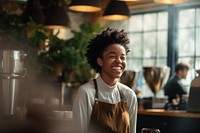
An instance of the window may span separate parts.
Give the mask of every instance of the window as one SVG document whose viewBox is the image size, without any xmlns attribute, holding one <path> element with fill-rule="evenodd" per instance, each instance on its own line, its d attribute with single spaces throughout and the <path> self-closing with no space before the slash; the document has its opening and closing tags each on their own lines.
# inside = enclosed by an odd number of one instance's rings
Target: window
<svg viewBox="0 0 200 133">
<path fill-rule="evenodd" d="M 132 15 L 129 21 L 128 32 L 130 40 L 130 49 L 131 51 L 127 57 L 128 64 L 127 69 L 132 70 L 138 70 L 136 69 L 142 70 L 142 67 L 147 66 L 162 66 L 166 65 L 170 67 L 171 71 L 170 76 L 174 75 L 174 70 L 176 62 L 181 61 L 190 63 L 191 67 L 187 77 L 183 82 L 189 92 L 190 81 L 194 79 L 195 75 L 194 69 L 200 69 L 200 3 L 195 5 L 190 4 L 182 6 L 168 6 L 166 11 L 159 11 L 149 12 L 143 13 L 143 12 L 135 14 Z"/>
<path fill-rule="evenodd" d="M 191 69 L 189 72 L 186 80 L 184 80 L 185 85 L 189 85 L 191 81 L 194 77 L 194 72 L 192 69 L 200 69 L 200 50 L 199 52 L 200 46 L 200 38 L 199 40 L 200 32 L 200 8 L 190 8 L 188 9 L 180 9 L 178 13 L 178 24 L 177 28 L 178 34 L 178 57 L 178 61 L 182 61 L 187 62 L 191 64 Z M 186 16 L 188 17 L 185 17 Z"/>
<path fill-rule="evenodd" d="M 142 69 L 143 66 L 160 66 L 167 65 L 167 45 L 168 19 L 168 13 L 165 11 L 161 12 L 147 13 L 142 14 L 134 15 L 132 15 L 129 21 L 129 26 L 128 30 L 130 41 L 130 48 L 131 52 L 128 55 L 127 60 L 128 64 L 127 69 L 132 70 L 138 69 Z"/>
<path fill-rule="evenodd" d="M 178 60 L 181 61 L 185 61 L 190 62 L 195 69 L 200 69 L 200 37 L 199 39 L 200 33 L 200 8 L 193 8 L 189 9 L 183 9 L 179 11 L 179 15 L 178 32 L 178 51 L 179 49 L 178 56 Z M 185 17 L 186 16 L 188 17 Z"/>
</svg>

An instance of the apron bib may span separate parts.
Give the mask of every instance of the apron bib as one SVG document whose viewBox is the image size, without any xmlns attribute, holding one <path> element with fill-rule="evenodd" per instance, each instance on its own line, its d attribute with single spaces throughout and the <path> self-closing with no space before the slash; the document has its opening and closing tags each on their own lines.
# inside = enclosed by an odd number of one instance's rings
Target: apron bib
<svg viewBox="0 0 200 133">
<path fill-rule="evenodd" d="M 92 112 L 89 127 L 89 133 L 130 133 L 130 121 L 129 117 L 128 108 L 126 101 L 124 100 L 124 96 L 119 89 L 121 100 L 119 103 L 115 104 L 106 103 L 98 101 L 98 88 L 97 84 L 96 79 L 94 79 L 95 91 L 96 89 L 95 98 L 95 103 Z"/>
</svg>

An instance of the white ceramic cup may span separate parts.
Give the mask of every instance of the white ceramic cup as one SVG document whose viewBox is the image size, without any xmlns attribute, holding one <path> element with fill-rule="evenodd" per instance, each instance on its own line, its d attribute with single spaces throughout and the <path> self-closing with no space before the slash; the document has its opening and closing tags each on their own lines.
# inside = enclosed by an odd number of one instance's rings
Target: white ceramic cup
<svg viewBox="0 0 200 133">
<path fill-rule="evenodd" d="M 63 111 L 53 111 L 53 113 L 54 117 L 59 118 L 64 118 L 65 114 L 64 116 L 65 112 Z"/>
<path fill-rule="evenodd" d="M 51 98 L 50 100 L 50 104 L 55 105 L 59 105 L 59 99 L 57 98 Z"/>
<path fill-rule="evenodd" d="M 64 111 L 64 115 L 66 119 L 67 118 L 71 119 L 73 116 L 73 115 L 72 111 Z"/>
</svg>

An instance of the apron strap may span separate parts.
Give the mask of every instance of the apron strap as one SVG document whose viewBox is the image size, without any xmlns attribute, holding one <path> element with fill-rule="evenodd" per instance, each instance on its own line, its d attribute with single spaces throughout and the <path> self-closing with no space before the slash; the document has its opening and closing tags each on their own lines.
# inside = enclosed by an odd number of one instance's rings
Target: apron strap
<svg viewBox="0 0 200 133">
<path fill-rule="evenodd" d="M 96 92 L 95 90 L 95 99 L 98 100 L 98 88 L 96 79 L 93 79 L 94 84 Z"/>
<path fill-rule="evenodd" d="M 118 88 L 120 95 L 121 100 L 125 98 L 124 94 L 123 93 L 119 88 L 118 86 Z"/>
</svg>

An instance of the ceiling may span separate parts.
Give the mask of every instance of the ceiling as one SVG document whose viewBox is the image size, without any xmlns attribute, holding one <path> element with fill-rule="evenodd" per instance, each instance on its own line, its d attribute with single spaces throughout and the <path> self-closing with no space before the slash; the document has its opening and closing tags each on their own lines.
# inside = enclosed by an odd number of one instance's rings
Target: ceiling
<svg viewBox="0 0 200 133">
<path fill-rule="evenodd" d="M 127 4 L 131 12 L 137 11 L 140 10 L 147 10 L 151 8 L 159 8 L 165 6 L 167 6 L 162 4 L 157 4 L 152 1 L 154 0 L 138 0 L 140 1 L 131 2 L 127 2 Z M 110 0 L 100 0 L 102 7 L 103 11 L 104 10 Z M 186 4 L 191 3 L 193 4 L 198 3 L 200 4 L 200 0 L 187 0 Z M 48 4 L 51 0 L 39 0 L 44 6 Z M 25 3 L 29 0 L 4 0 L 7 1 L 16 1 L 21 3 Z M 70 5 L 68 4 L 72 1 L 70 0 L 63 0 L 66 5 Z M 182 5 L 184 5 L 183 3 Z"/>
</svg>

